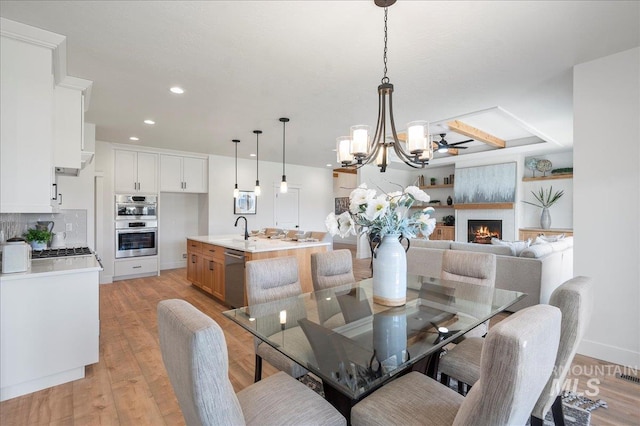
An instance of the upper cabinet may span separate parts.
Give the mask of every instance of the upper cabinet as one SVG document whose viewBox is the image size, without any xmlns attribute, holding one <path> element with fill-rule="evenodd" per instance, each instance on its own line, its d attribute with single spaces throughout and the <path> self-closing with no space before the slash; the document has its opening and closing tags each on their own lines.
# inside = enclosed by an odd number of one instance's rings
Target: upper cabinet
<svg viewBox="0 0 640 426">
<path fill-rule="evenodd" d="M 53 186 L 52 142 L 53 138 L 53 100 L 54 84 L 51 49 L 7 37 L 2 33 L 0 49 L 0 213 L 19 213 L 24 212 L 43 213 L 52 212 L 52 200 L 55 190 Z"/>
<path fill-rule="evenodd" d="M 206 158 L 201 158 L 162 154 L 160 156 L 160 192 L 178 192 L 207 193 L 208 170 Z"/>
<path fill-rule="evenodd" d="M 63 82 L 55 87 L 54 92 L 54 144 L 53 159 L 55 168 L 81 169 L 81 155 L 84 148 L 84 126 L 85 92 L 91 88 L 91 81 L 70 77 L 66 77 Z"/>
<path fill-rule="evenodd" d="M 74 168 L 80 168 L 80 152 L 82 140 L 83 97 L 90 86 L 90 81 L 66 76 L 66 40 L 64 36 L 0 17 L 0 56 L 0 213 L 47 213 L 55 211 L 60 203 L 54 173 L 57 160 L 63 165 L 72 164 Z M 74 146 L 73 150 L 65 149 L 58 154 L 59 139 Z"/>
<path fill-rule="evenodd" d="M 158 173 L 158 154 L 145 152 L 140 152 L 125 150 L 115 150 L 115 180 L 114 187 L 116 193 L 158 193 L 157 179 Z"/>
</svg>

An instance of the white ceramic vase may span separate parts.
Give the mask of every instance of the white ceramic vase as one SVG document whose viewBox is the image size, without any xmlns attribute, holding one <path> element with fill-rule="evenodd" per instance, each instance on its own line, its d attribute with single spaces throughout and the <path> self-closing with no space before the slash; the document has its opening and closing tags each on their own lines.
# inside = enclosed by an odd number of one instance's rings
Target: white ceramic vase
<svg viewBox="0 0 640 426">
<path fill-rule="evenodd" d="M 373 297 L 374 303 L 386 306 L 401 306 L 406 303 L 407 279 L 407 270 L 406 253 L 404 248 L 399 241 L 400 234 L 388 234 L 383 236 L 382 240 L 375 252 L 373 263 Z"/>
</svg>

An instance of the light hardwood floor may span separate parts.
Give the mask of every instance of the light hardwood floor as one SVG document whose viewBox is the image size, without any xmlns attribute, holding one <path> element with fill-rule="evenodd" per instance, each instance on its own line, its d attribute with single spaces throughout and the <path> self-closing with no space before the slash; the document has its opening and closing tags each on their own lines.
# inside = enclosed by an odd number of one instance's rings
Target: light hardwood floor
<svg viewBox="0 0 640 426">
<path fill-rule="evenodd" d="M 171 298 L 185 299 L 217 321 L 224 330 L 230 357 L 229 376 L 235 390 L 239 391 L 253 382 L 254 357 L 252 337 L 221 314 L 226 308 L 186 282 L 186 269 L 162 271 L 161 276 L 122 281 L 100 287 L 100 310 L 101 326 L 99 363 L 87 367 L 86 378 L 0 403 L 0 425 L 183 425 L 184 421 L 163 365 L 158 343 L 156 319 L 156 306 L 159 301 Z M 584 391 L 593 388 L 594 382 L 588 387 L 588 380 L 598 379 L 599 394 L 591 399 L 602 398 L 608 402 L 609 409 L 600 408 L 593 412 L 592 425 L 640 424 L 640 385 L 621 380 L 610 374 L 595 374 L 597 369 L 611 364 L 578 355 L 573 364 L 578 380 L 577 390 Z M 370 276 L 369 259 L 354 261 L 356 277 L 362 278 Z M 268 376 L 276 371 L 265 362 L 263 376 Z"/>
</svg>

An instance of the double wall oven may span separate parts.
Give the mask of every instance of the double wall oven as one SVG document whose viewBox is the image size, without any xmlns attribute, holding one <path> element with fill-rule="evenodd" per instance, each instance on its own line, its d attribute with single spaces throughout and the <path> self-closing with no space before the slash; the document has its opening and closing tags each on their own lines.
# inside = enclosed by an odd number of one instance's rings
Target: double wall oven
<svg viewBox="0 0 640 426">
<path fill-rule="evenodd" d="M 157 197 L 145 195 L 126 195 L 122 194 L 115 197 L 115 212 L 116 222 L 115 229 L 116 249 L 115 258 L 125 258 L 156 255 L 158 242 L 157 229 Z"/>
</svg>

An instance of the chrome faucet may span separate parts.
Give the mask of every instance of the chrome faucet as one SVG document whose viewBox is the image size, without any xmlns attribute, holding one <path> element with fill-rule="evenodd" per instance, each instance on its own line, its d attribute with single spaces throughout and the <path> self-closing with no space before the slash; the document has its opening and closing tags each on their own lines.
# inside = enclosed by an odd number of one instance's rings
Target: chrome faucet
<svg viewBox="0 0 640 426">
<path fill-rule="evenodd" d="M 244 229 L 244 240 L 248 240 L 249 235 L 248 233 L 247 226 L 247 221 L 246 217 L 242 216 L 239 216 L 236 220 L 234 226 L 236 227 L 238 226 L 238 222 L 240 219 L 244 219 L 245 226 Z"/>
</svg>

